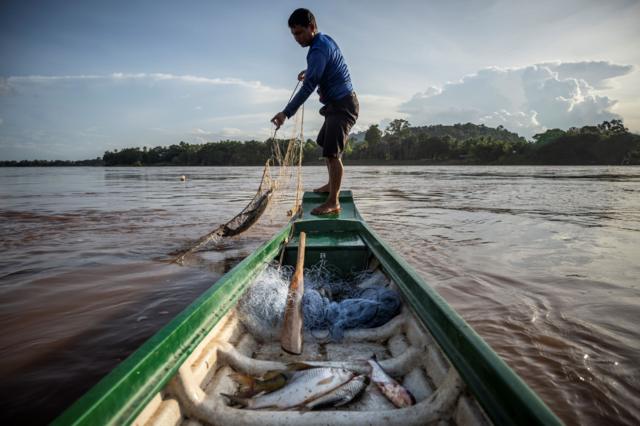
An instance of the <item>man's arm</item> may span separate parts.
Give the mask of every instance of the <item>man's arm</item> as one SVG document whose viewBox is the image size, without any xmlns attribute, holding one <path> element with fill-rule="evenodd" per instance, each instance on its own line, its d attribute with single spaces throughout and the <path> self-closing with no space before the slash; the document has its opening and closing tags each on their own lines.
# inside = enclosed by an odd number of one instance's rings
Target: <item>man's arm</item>
<svg viewBox="0 0 640 426">
<path fill-rule="evenodd" d="M 288 104 L 283 111 L 287 118 L 290 118 L 307 99 L 313 92 L 318 85 L 326 67 L 327 61 L 327 57 L 321 50 L 316 48 L 310 52 L 307 69 L 304 75 L 304 81 L 302 87 L 295 96 Z"/>
</svg>

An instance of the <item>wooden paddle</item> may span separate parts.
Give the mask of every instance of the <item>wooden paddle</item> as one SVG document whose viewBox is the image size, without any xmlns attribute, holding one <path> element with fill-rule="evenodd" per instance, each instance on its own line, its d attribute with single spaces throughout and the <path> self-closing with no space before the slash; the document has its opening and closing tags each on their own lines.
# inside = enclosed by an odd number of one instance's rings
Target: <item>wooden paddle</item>
<svg viewBox="0 0 640 426">
<path fill-rule="evenodd" d="M 302 335 L 303 322 L 302 303 L 304 288 L 304 281 L 303 277 L 304 269 L 304 257 L 306 238 L 306 234 L 300 231 L 299 238 L 298 251 L 296 269 L 290 283 L 284 317 L 281 339 L 281 346 L 283 350 L 289 353 L 298 355 L 302 353 L 302 346 L 303 342 Z"/>
</svg>

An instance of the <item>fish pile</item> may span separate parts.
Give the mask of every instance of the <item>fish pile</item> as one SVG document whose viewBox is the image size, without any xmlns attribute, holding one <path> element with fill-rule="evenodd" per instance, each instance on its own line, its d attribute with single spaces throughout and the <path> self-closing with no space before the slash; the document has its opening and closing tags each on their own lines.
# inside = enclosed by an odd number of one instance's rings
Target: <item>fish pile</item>
<svg viewBox="0 0 640 426">
<path fill-rule="evenodd" d="M 251 409 L 290 410 L 288 409 L 310 410 L 343 406 L 357 399 L 364 391 L 372 380 L 383 394 L 398 408 L 408 407 L 416 402 L 412 394 L 385 372 L 377 361 L 374 355 L 368 362 L 371 368 L 370 374 L 357 374 L 344 368 L 318 367 L 303 363 L 288 364 L 288 370 L 267 372 L 264 376 L 258 378 L 238 373 L 231 374 L 230 377 L 239 384 L 238 394 L 234 395 L 222 393 L 233 404 L 240 407 Z"/>
</svg>

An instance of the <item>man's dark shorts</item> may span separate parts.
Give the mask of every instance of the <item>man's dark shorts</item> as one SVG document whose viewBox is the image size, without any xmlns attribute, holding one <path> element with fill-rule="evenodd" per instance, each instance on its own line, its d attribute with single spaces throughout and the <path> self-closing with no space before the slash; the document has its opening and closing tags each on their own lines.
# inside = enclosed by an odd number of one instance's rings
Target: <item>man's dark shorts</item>
<svg viewBox="0 0 640 426">
<path fill-rule="evenodd" d="M 341 157 L 348 139 L 349 133 L 358 118 L 359 112 L 359 103 L 355 92 L 336 101 L 328 103 L 320 109 L 320 114 L 325 117 L 324 123 L 321 128 L 317 138 L 317 143 L 323 147 L 323 157 Z"/>
</svg>

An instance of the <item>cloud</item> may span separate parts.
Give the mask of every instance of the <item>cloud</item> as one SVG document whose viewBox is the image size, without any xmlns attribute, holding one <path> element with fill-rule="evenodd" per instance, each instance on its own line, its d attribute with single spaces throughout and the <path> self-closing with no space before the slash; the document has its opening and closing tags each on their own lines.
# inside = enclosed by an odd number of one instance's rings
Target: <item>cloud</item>
<svg viewBox="0 0 640 426">
<path fill-rule="evenodd" d="M 105 149 L 119 149 L 130 146 L 151 146 L 171 144 L 181 140 L 191 142 L 214 141 L 224 139 L 266 139 L 270 133 L 264 129 L 272 116 L 284 106 L 291 90 L 272 87 L 258 81 L 235 78 L 220 78 L 160 73 L 114 73 L 110 74 L 42 75 L 0 77 L 0 95 L 10 95 L 10 102 L 7 97 L 0 98 L 0 116 L 4 118 L 0 139 L 30 142 L 41 147 L 44 155 L 47 146 L 51 157 L 77 159 L 101 155 Z M 17 143 L 3 146 L 2 157 L 19 159 L 32 157 L 34 153 Z M 56 140 L 66 140 L 77 148 L 71 149 L 60 146 L 53 148 Z M 100 133 L 85 131 L 92 128 L 101 129 Z"/>
<path fill-rule="evenodd" d="M 429 87 L 426 91 L 415 94 L 411 99 L 400 105 L 399 111 L 405 113 L 412 124 L 451 124 L 459 122 L 482 123 L 491 126 L 501 125 L 528 137 L 547 128 L 579 126 L 599 123 L 619 116 L 610 110 L 617 102 L 608 97 L 596 94 L 597 88 L 606 88 L 608 80 L 630 73 L 633 68 L 627 65 L 620 65 L 602 62 L 544 63 L 524 67 L 503 69 L 495 67 L 483 69 L 474 74 L 463 77 L 460 81 L 448 83 L 441 87 Z"/>
<path fill-rule="evenodd" d="M 207 130 L 200 128 L 195 128 L 190 131 L 190 133 L 198 143 L 203 143 L 222 140 L 255 139 L 260 140 L 266 138 L 263 136 L 267 133 L 259 132 L 249 132 L 248 131 L 233 127 L 223 127 L 222 129 L 214 131 L 215 130 Z"/>
<path fill-rule="evenodd" d="M 548 68 L 553 72 L 557 72 L 559 79 L 573 78 L 583 80 L 596 89 L 605 89 L 609 87 L 607 84 L 610 79 L 628 74 L 633 70 L 633 66 L 629 65 L 619 65 L 604 61 L 586 61 L 582 62 L 549 62 L 538 64 Z"/>
<path fill-rule="evenodd" d="M 69 75 L 47 76 L 43 75 L 11 76 L 0 80 L 0 95 L 11 90 L 18 90 L 21 86 L 37 84 L 47 85 L 58 83 L 75 83 L 91 81 L 116 82 L 141 82 L 152 85 L 167 83 L 180 83 L 204 86 L 228 86 L 250 90 L 253 95 L 246 100 L 257 102 L 270 102 L 276 99 L 281 100 L 286 99 L 290 92 L 285 89 L 272 88 L 256 80 L 245 80 L 237 78 L 215 78 L 191 75 L 180 75 L 165 73 L 113 73 L 109 74 Z M 201 104 L 193 108 L 202 109 Z"/>
<path fill-rule="evenodd" d="M 4 121 L 2 117 L 0 117 L 0 127 L 4 122 Z"/>
<path fill-rule="evenodd" d="M 534 111 L 527 113 L 521 111 L 512 113 L 503 109 L 487 115 L 480 117 L 479 122 L 491 127 L 503 126 L 514 132 L 521 134 L 527 133 L 532 129 L 542 128 L 541 127 L 537 119 L 537 113 Z"/>
<path fill-rule="evenodd" d="M 394 118 L 404 118 L 406 114 L 398 112 L 398 108 L 405 100 L 399 97 L 373 95 L 375 94 L 357 94 L 360 106 L 359 117 L 351 132 L 366 131 L 370 125 L 390 121 L 390 117 Z"/>
<path fill-rule="evenodd" d="M 199 128 L 194 128 L 193 130 L 192 128 L 191 134 L 200 136 L 203 135 L 210 135 L 214 133 L 203 129 Z"/>
<path fill-rule="evenodd" d="M 224 127 L 221 132 L 224 135 L 228 137 L 239 136 L 243 134 L 242 130 L 238 128 L 228 127 Z"/>
</svg>

